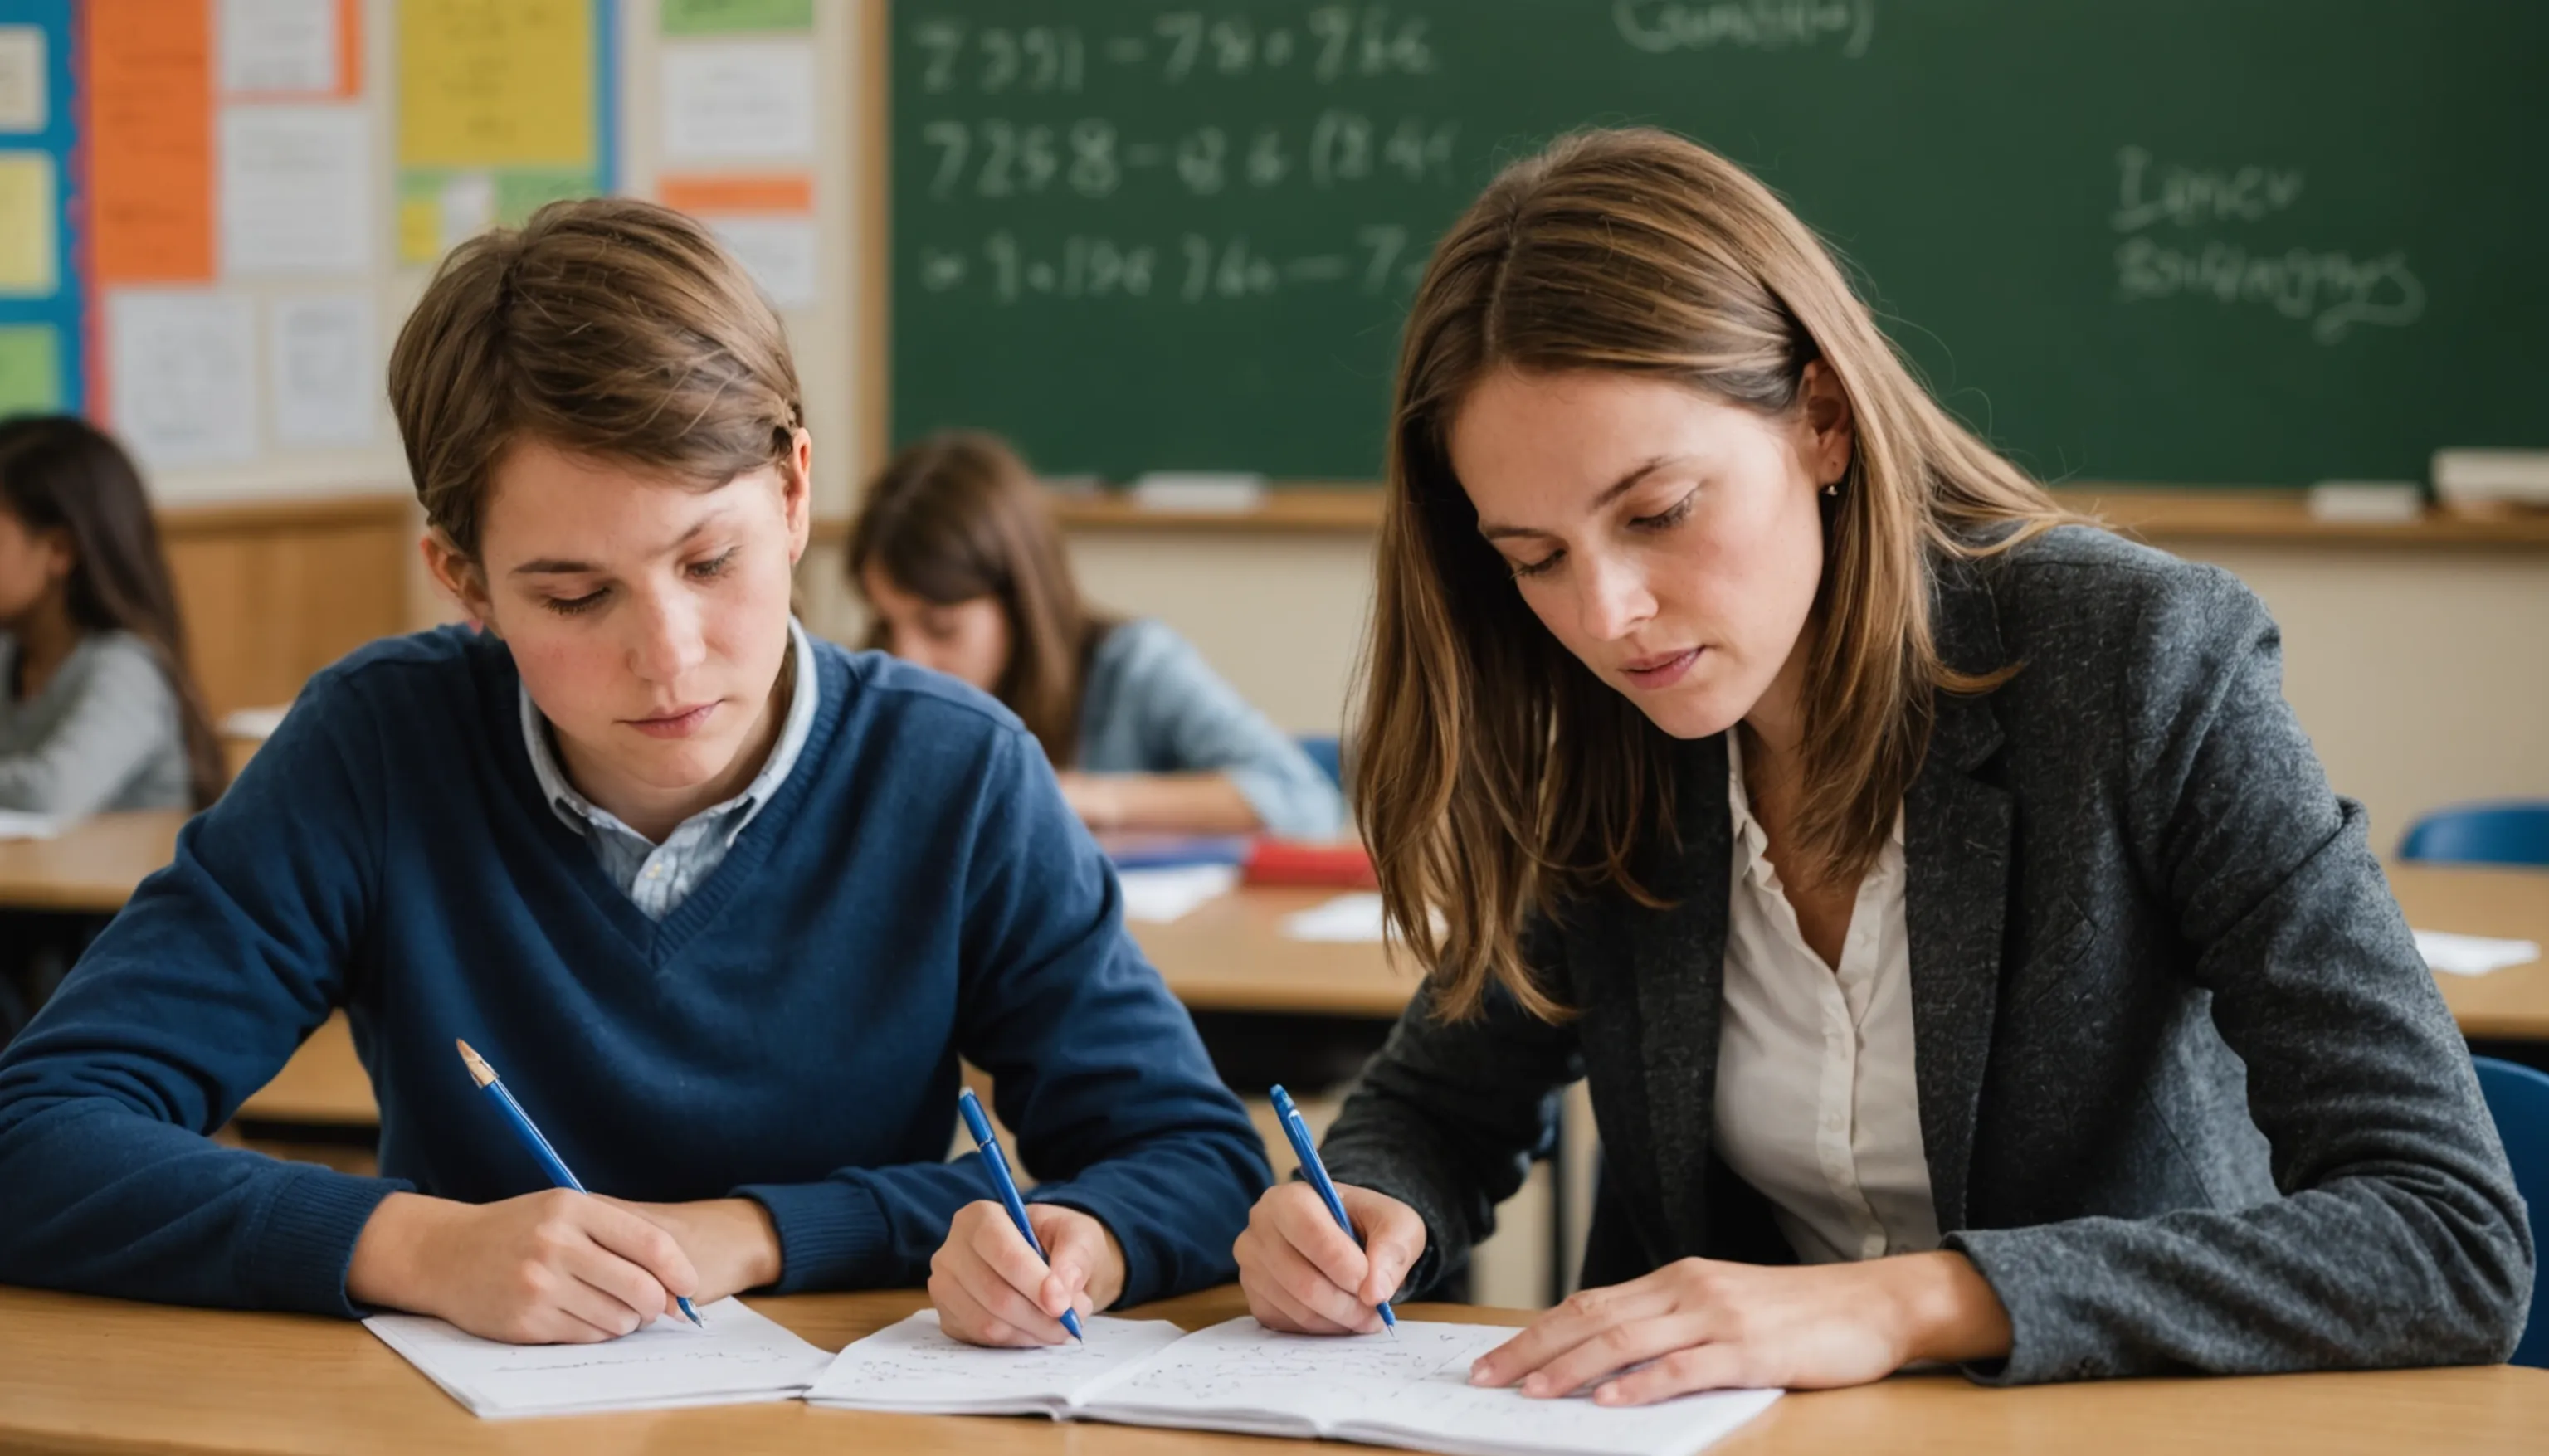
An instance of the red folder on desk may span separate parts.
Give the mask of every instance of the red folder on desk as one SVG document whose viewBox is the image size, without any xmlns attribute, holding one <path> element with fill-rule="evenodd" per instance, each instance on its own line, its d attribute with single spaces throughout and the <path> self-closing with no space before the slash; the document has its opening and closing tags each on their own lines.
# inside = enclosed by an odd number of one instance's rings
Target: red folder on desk
<svg viewBox="0 0 2549 1456">
<path fill-rule="evenodd" d="M 1377 888 L 1375 872 L 1363 844 L 1353 841 L 1321 843 L 1262 839 L 1256 842 L 1244 866 L 1244 882 L 1259 885 L 1327 886 L 1352 889 Z"/>
</svg>

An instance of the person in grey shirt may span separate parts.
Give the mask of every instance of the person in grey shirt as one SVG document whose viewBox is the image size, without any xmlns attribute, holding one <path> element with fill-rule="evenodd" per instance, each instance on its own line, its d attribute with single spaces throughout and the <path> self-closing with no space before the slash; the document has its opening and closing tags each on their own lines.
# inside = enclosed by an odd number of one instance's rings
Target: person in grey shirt
<svg viewBox="0 0 2549 1456">
<path fill-rule="evenodd" d="M 850 534 L 848 578 L 872 612 L 868 645 L 962 679 L 1001 699 L 1042 742 L 1075 810 L 1092 829 L 1217 833 L 1266 832 L 1290 839 L 1331 839 L 1344 830 L 1340 789 L 1297 743 L 1252 706 L 1169 626 L 1154 620 L 1113 621 L 1086 610 L 1039 485 L 1016 453 L 988 433 L 949 431 L 904 449 L 868 487 Z"/>
<path fill-rule="evenodd" d="M 0 808 L 52 816 L 77 816 L 104 810 L 200 807 L 218 793 L 223 777 L 217 740 L 186 663 L 185 639 L 169 575 L 141 479 L 124 453 L 108 436 L 73 416 L 36 416 L 0 424 Z"/>
<path fill-rule="evenodd" d="M 0 422 L 0 810 L 66 819 L 106 810 L 201 808 L 221 790 L 223 775 L 217 741 L 188 669 L 179 611 L 143 487 L 132 463 L 111 438 L 74 416 L 23 416 Z M 104 919 L 34 911 L 0 911 L 0 1042 L 5 1042 L 47 997 Z"/>
</svg>

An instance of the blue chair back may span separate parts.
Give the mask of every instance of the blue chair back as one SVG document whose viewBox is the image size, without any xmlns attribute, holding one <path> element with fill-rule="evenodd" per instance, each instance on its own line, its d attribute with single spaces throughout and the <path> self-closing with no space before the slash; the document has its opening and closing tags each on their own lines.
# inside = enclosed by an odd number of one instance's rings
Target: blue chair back
<svg viewBox="0 0 2549 1456">
<path fill-rule="evenodd" d="M 2509 801 L 2455 806 L 2430 813 L 2411 826 L 2400 848 L 2401 860 L 2549 866 L 2549 801 Z"/>
<path fill-rule="evenodd" d="M 1301 748 L 1338 787 L 1342 787 L 1342 766 L 1341 741 L 1337 736 L 1301 735 L 1296 739 Z"/>
<path fill-rule="evenodd" d="M 2536 1250 L 2549 1238 L 2549 1073 L 2498 1058 L 2476 1057 L 2474 1063 L 2484 1095 L 2507 1153 L 2517 1188 L 2529 1206 L 2529 1221 Z M 2512 1364 L 2549 1368 L 2549 1312 L 2543 1309 L 2544 1277 L 2536 1269 L 2529 1324 L 2511 1358 Z"/>
</svg>

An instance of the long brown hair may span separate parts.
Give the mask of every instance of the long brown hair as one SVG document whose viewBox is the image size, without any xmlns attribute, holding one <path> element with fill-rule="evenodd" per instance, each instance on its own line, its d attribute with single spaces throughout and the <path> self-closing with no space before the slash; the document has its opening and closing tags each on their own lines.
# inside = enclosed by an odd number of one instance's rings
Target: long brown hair
<svg viewBox="0 0 2549 1456">
<path fill-rule="evenodd" d="M 1771 416 L 1800 408 L 1804 367 L 1822 361 L 1850 403 L 1856 449 L 1831 512 L 1803 703 L 1805 790 L 1794 834 L 1803 862 L 1859 870 L 1874 859 L 1926 751 L 1935 690 L 1980 691 L 1999 680 L 1961 677 L 1938 659 L 1929 622 L 1931 554 L 1981 556 L 2068 517 L 2036 484 L 1948 416 L 1908 370 L 1813 232 L 1756 179 L 1708 148 L 1656 130 L 1572 135 L 1503 171 L 1438 244 L 1417 293 L 1403 339 L 1390 436 L 1373 622 L 1363 666 L 1356 807 L 1377 867 L 1391 932 L 1431 969 L 1435 1007 L 1449 1017 L 1472 1015 L 1491 979 L 1544 1019 L 1565 1014 L 1524 963 L 1519 941 L 1525 917 L 1605 883 L 1656 904 L 1632 869 L 1642 848 L 1672 832 L 1674 744 L 1621 694 L 1581 669 L 1521 601 L 1449 462 L 1446 430 L 1470 390 L 1490 371 L 1616 371 L 1662 378 Z"/>
<path fill-rule="evenodd" d="M 929 436 L 901 450 L 867 486 L 850 531 L 845 563 L 850 587 L 864 595 L 864 575 L 871 564 L 899 589 L 934 604 L 949 605 L 990 595 L 997 600 L 1009 628 L 1010 654 L 992 691 L 1036 735 L 1054 766 L 1067 767 L 1077 758 L 1078 720 L 1089 656 L 1114 621 L 1090 613 L 1078 591 L 1062 536 L 1042 489 L 1022 459 L 998 437 L 980 431 L 949 431 Z M 872 624 L 867 646 L 884 647 L 883 623 Z"/>
<path fill-rule="evenodd" d="M 69 537 L 74 563 L 66 583 L 67 607 L 72 620 L 85 631 L 123 631 L 143 642 L 156 660 L 177 701 L 192 800 L 201 809 L 221 793 L 226 777 L 224 762 L 203 695 L 191 669 L 181 613 L 145 490 L 132 461 L 111 437 L 74 415 L 18 417 L 0 423 L 0 502 L 32 531 L 62 530 Z"/>
</svg>

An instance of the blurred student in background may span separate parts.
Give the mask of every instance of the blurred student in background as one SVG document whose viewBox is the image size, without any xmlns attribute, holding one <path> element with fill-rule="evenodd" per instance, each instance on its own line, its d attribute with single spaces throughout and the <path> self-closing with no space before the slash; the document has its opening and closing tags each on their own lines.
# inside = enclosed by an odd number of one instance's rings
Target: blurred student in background
<svg viewBox="0 0 2549 1456">
<path fill-rule="evenodd" d="M 1092 830 L 1239 833 L 1262 831 L 1288 838 L 1325 839 L 1343 832 L 1342 794 L 1299 745 L 1244 700 L 1182 638 L 1157 620 L 1110 620 L 1086 608 L 1057 527 L 1028 466 L 998 438 L 981 432 L 947 432 L 903 449 L 867 487 L 848 541 L 848 580 L 872 612 L 867 644 L 993 692 L 1041 742 L 1075 810 Z"/>
<path fill-rule="evenodd" d="M 145 493 L 133 464 L 112 439 L 77 417 L 23 416 L 0 423 L 0 810 L 73 817 L 101 810 L 200 808 L 221 791 L 223 768 L 203 697 L 187 667 L 183 628 Z M 23 1026 L 103 922 L 99 916 L 0 911 L 0 1043 Z"/>
<path fill-rule="evenodd" d="M 218 746 L 200 690 L 187 667 L 183 627 L 148 502 L 134 465 L 111 438 L 71 416 L 34 416 L 0 422 L 0 665 L 5 665 L 7 694 L 0 698 L 0 808 L 50 815 L 78 815 L 103 810 L 203 807 L 220 791 L 223 775 Z"/>
</svg>

